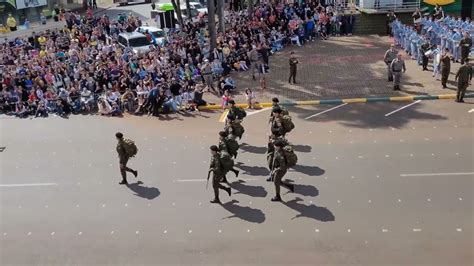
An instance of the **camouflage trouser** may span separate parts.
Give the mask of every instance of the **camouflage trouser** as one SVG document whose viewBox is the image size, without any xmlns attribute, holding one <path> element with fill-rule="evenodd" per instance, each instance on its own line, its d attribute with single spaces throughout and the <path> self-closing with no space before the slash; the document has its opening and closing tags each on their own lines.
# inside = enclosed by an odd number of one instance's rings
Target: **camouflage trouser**
<svg viewBox="0 0 474 266">
<path fill-rule="evenodd" d="M 465 93 L 469 84 L 468 82 L 458 82 L 457 94 L 456 99 L 459 101 L 463 100 Z"/>
<path fill-rule="evenodd" d="M 399 72 L 393 72 L 393 82 L 394 86 L 399 86 L 401 81 L 402 74 L 400 70 Z"/>
<path fill-rule="evenodd" d="M 282 181 L 282 177 L 283 178 L 287 171 L 288 170 L 276 170 L 278 171 L 274 171 L 272 175 L 275 188 L 276 195 L 279 196 L 280 194 L 280 186 L 282 185 L 288 188 L 290 184 L 286 182 Z"/>
<path fill-rule="evenodd" d="M 219 189 L 223 189 L 224 190 L 227 188 L 220 183 L 225 176 L 225 174 L 221 173 L 217 173 L 213 172 L 213 177 L 212 182 L 214 193 L 215 199 L 219 199 Z"/>
</svg>

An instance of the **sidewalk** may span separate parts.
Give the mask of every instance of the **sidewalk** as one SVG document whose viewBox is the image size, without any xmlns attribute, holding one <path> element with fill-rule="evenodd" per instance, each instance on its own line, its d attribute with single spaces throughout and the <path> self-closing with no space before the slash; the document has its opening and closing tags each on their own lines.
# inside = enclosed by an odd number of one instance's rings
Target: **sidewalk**
<svg viewBox="0 0 474 266">
<path fill-rule="evenodd" d="M 1 38 L 8 38 L 9 40 L 14 39 L 20 37 L 25 37 L 30 35 L 34 32 L 43 32 L 46 30 L 54 30 L 63 28 L 67 24 L 63 21 L 55 22 L 53 18 L 48 18 L 46 24 L 44 25 L 39 22 L 30 23 L 30 28 L 24 30 L 23 25 L 19 26 L 19 30 L 14 32 L 2 33 L 0 35 Z M 115 6 L 112 0 L 103 0 L 102 2 L 98 2 L 99 6 L 98 9 L 94 10 L 94 14 L 100 14 L 106 11 Z M 79 11 L 81 14 L 84 13 L 82 6 L 79 6 L 71 11 Z"/>
<path fill-rule="evenodd" d="M 421 71 L 421 67 L 403 51 L 401 51 L 406 63 L 407 71 L 402 78 L 402 92 L 393 92 L 393 84 L 387 81 L 386 66 L 383 61 L 384 54 L 392 41 L 390 38 L 371 35 L 369 36 L 334 37 L 326 41 L 317 40 L 301 47 L 293 46 L 287 47 L 282 51 L 270 57 L 270 72 L 267 76 L 267 90 L 261 91 L 258 79 L 253 81 L 250 71 L 237 73 L 233 72 L 231 76 L 235 79 L 237 86 L 237 92 L 233 95 L 236 102 L 242 103 L 246 102 L 244 93 L 246 88 L 251 88 L 256 94 L 257 102 L 268 102 L 273 97 L 278 97 L 282 100 L 291 101 L 350 98 L 377 96 L 437 95 L 455 93 L 454 75 L 460 66 L 459 62 L 451 65 L 451 73 L 448 83 L 449 89 L 441 90 L 441 84 L 432 77 L 432 71 L 431 62 L 429 67 L 430 71 Z M 290 51 L 294 51 L 299 61 L 296 85 L 288 83 L 289 71 L 288 60 Z M 220 105 L 221 99 L 215 95 L 206 94 L 205 99 Z"/>
</svg>

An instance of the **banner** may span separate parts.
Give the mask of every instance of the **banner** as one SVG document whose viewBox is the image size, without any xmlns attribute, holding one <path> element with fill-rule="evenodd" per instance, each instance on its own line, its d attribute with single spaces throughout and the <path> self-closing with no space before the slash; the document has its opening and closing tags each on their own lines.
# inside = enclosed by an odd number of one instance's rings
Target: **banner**
<svg viewBox="0 0 474 266">
<path fill-rule="evenodd" d="M 445 13 L 455 14 L 456 15 L 460 15 L 461 10 L 462 6 L 462 0 L 423 0 L 420 5 L 423 9 L 423 7 L 428 7 L 431 12 L 436 4 L 441 5 Z"/>
<path fill-rule="evenodd" d="M 43 6 L 47 5 L 47 0 L 16 0 L 16 8 L 18 9 L 22 9 L 36 7 Z"/>
</svg>

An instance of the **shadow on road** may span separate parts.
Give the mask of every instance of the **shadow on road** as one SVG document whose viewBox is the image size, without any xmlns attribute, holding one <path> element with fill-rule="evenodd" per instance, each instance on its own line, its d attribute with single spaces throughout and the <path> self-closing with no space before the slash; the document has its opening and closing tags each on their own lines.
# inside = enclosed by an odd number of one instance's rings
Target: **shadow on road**
<svg viewBox="0 0 474 266">
<path fill-rule="evenodd" d="M 231 188 L 238 191 L 239 192 L 234 194 L 244 194 L 253 197 L 265 197 L 267 196 L 267 192 L 264 187 L 260 186 L 252 186 L 246 185 L 244 180 L 239 180 L 230 184 Z"/>
<path fill-rule="evenodd" d="M 160 193 L 159 188 L 142 186 L 143 182 L 141 181 L 136 182 L 138 183 L 128 184 L 127 187 L 134 192 L 136 196 L 150 200 L 154 199 L 160 195 Z"/>
<path fill-rule="evenodd" d="M 294 149 L 294 151 L 298 152 L 309 153 L 312 151 L 312 147 L 308 145 L 292 145 Z"/>
<path fill-rule="evenodd" d="M 269 171 L 266 167 L 258 166 L 247 166 L 240 162 L 238 162 L 234 165 L 238 168 L 244 171 L 244 175 L 245 174 L 253 176 L 267 176 L 271 173 Z"/>
<path fill-rule="evenodd" d="M 325 172 L 326 171 L 316 166 L 310 166 L 298 165 L 294 165 L 296 166 L 292 167 L 293 171 L 305 174 L 309 176 L 320 176 L 324 174 Z"/>
<path fill-rule="evenodd" d="M 222 204 L 222 207 L 233 214 L 233 215 L 224 218 L 222 219 L 238 218 L 253 223 L 263 223 L 265 220 L 265 215 L 261 210 L 248 207 L 244 207 L 236 204 L 240 201 L 234 200 L 231 201 L 224 204 Z"/>
<path fill-rule="evenodd" d="M 305 185 L 297 184 L 293 184 L 295 188 L 294 192 L 303 196 L 310 196 L 315 197 L 319 195 L 319 190 L 315 187 L 311 185 Z M 286 180 L 287 182 L 294 183 L 294 181 L 292 180 Z M 290 193 L 291 192 L 287 192 L 286 194 Z"/>
<path fill-rule="evenodd" d="M 309 205 L 298 203 L 304 201 L 300 198 L 298 197 L 295 199 L 290 201 L 284 202 L 283 203 L 283 204 L 292 209 L 300 213 L 296 215 L 296 216 L 292 218 L 292 220 L 298 218 L 305 217 L 310 218 L 324 222 L 335 221 L 335 217 L 331 211 L 324 207 L 319 207 L 313 204 Z"/>
<path fill-rule="evenodd" d="M 267 147 L 262 147 L 252 146 L 246 143 L 242 143 L 240 146 L 240 149 L 246 152 L 260 154 L 265 154 L 267 150 Z"/>
</svg>

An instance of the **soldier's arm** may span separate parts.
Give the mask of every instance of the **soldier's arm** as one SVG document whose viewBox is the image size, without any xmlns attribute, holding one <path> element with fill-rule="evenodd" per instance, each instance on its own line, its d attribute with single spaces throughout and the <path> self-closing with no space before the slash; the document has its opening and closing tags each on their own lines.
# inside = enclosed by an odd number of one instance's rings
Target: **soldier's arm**
<svg viewBox="0 0 474 266">
<path fill-rule="evenodd" d="M 406 66 L 404 60 L 403 62 L 403 66 L 402 64 L 403 70 L 404 74 L 406 71 Z"/>
<path fill-rule="evenodd" d="M 455 82 L 458 78 L 460 73 L 460 69 L 461 69 L 460 67 L 456 73 L 455 78 Z"/>
</svg>

